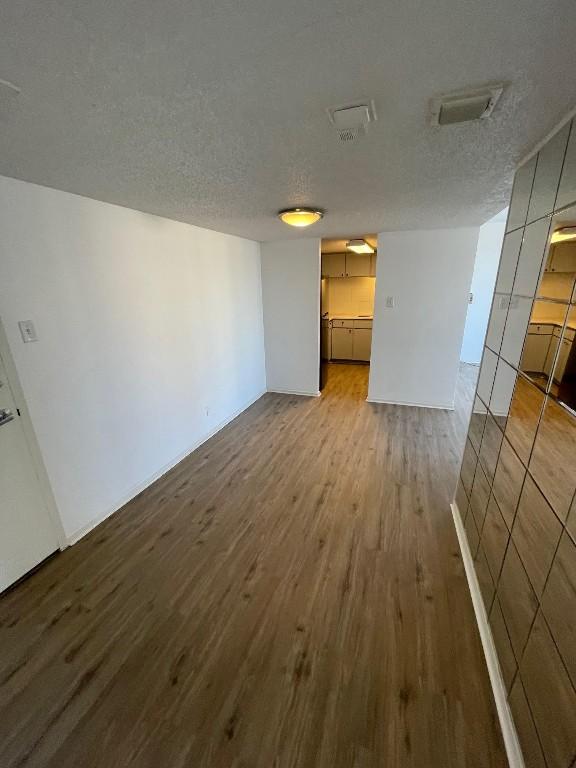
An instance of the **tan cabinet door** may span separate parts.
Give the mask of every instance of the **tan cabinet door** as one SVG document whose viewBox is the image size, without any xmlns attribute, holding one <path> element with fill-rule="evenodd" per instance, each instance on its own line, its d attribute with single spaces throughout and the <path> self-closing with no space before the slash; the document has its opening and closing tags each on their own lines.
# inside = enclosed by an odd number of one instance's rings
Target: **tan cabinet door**
<svg viewBox="0 0 576 768">
<path fill-rule="evenodd" d="M 343 253 L 334 253 L 330 254 L 322 254 L 321 260 L 322 270 L 322 277 L 344 277 L 346 270 L 346 255 Z"/>
<path fill-rule="evenodd" d="M 332 328 L 332 334 L 331 355 L 332 359 L 350 360 L 353 359 L 353 338 L 354 330 L 347 328 Z"/>
<path fill-rule="evenodd" d="M 353 359 L 359 361 L 369 361 L 371 353 L 371 343 L 372 329 L 360 329 L 356 328 L 353 333 Z"/>
<path fill-rule="evenodd" d="M 364 254 L 346 253 L 346 276 L 352 277 L 357 276 L 370 276 L 371 272 L 371 254 Z"/>
</svg>

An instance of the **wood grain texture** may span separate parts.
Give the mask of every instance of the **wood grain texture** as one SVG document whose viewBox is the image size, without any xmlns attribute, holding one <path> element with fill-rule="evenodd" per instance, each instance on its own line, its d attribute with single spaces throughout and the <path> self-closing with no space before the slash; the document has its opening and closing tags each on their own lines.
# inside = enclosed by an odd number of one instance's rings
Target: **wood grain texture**
<svg viewBox="0 0 576 768">
<path fill-rule="evenodd" d="M 59 555 L 0 600 L 0 764 L 5 768 L 211 767 L 261 768 L 491 767 L 507 765 L 449 507 L 454 488 L 472 394 L 474 369 L 464 369 L 455 412 L 366 404 L 367 366 L 329 365 L 327 386 L 321 399 L 269 394 L 72 548 Z"/>
</svg>

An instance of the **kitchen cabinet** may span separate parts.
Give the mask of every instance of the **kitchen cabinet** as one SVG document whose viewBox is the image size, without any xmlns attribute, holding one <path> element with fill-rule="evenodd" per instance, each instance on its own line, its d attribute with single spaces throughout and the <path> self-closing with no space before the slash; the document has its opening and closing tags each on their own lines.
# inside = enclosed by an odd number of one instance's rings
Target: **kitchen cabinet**
<svg viewBox="0 0 576 768">
<path fill-rule="evenodd" d="M 376 264 L 376 254 L 334 253 L 322 254 L 321 260 L 322 268 L 322 277 L 352 277 L 375 276 Z"/>
<path fill-rule="evenodd" d="M 364 254 L 346 253 L 346 277 L 370 276 L 371 266 L 371 254 Z"/>
<path fill-rule="evenodd" d="M 332 359 L 343 360 L 353 360 L 353 338 L 354 328 L 333 327 L 331 335 L 332 336 L 331 345 L 331 355 Z"/>
<path fill-rule="evenodd" d="M 562 380 L 573 342 L 568 339 L 564 338 L 560 343 L 558 356 L 555 370 L 554 371 L 554 380 L 559 384 Z"/>
<path fill-rule="evenodd" d="M 549 263 L 546 268 L 546 272 L 565 272 L 572 273 L 576 272 L 576 245 L 572 242 L 567 242 L 563 243 L 559 243 L 553 246 L 551 257 Z"/>
<path fill-rule="evenodd" d="M 522 371 L 537 373 L 543 373 L 545 369 L 545 365 L 551 341 L 553 326 L 549 325 L 539 325 L 531 324 L 526 339 L 522 356 L 521 367 Z"/>
<path fill-rule="evenodd" d="M 356 361 L 370 361 L 371 345 L 372 329 L 356 328 L 353 331 L 353 354 L 352 359 Z"/>
<path fill-rule="evenodd" d="M 323 319 L 321 323 L 321 356 L 322 360 L 331 360 L 331 332 L 330 321 Z"/>
<path fill-rule="evenodd" d="M 553 372 L 554 363 L 560 342 L 560 329 L 556 328 L 551 338 L 544 366 L 544 372 L 549 379 Z"/>
<path fill-rule="evenodd" d="M 346 277 L 346 253 L 330 253 L 328 254 L 322 254 L 321 258 L 322 272 L 322 277 Z"/>
</svg>

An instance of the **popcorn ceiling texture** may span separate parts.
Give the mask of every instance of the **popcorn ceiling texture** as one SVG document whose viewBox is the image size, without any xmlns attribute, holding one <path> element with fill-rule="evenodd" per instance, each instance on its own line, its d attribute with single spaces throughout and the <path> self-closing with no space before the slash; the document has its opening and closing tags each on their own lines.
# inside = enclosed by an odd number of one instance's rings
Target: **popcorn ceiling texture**
<svg viewBox="0 0 576 768">
<path fill-rule="evenodd" d="M 241 3 L 230 0 L 177 0 L 107 3 L 90 0 L 27 0 L 3 4 L 0 31 L 0 77 L 17 83 L 23 92 L 0 109 L 0 174 L 234 234 L 264 240 L 299 236 L 273 218 L 277 209 L 297 203 L 324 206 L 328 215 L 314 230 L 314 236 L 478 225 L 506 205 L 515 164 L 576 102 L 576 80 L 565 75 L 573 68 L 573 37 L 576 14 L 573 0 L 511 0 L 507 1 L 443 0 L 433 3 L 368 0 L 253 0 Z M 510 83 L 491 120 L 439 129 L 428 126 L 428 101 L 436 94 L 491 81 Z M 379 118 L 366 137 L 343 147 L 323 110 L 361 98 L 374 98 Z"/>
</svg>

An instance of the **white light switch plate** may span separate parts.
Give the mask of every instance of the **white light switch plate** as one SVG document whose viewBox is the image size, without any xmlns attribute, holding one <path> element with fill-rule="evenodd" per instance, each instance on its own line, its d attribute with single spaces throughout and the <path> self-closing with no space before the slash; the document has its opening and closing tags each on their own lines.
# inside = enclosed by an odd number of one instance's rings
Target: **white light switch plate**
<svg viewBox="0 0 576 768">
<path fill-rule="evenodd" d="M 388 308 L 394 308 L 395 304 L 395 300 L 393 296 L 387 296 L 385 300 L 385 307 Z"/>
<path fill-rule="evenodd" d="M 38 339 L 34 325 L 31 320 L 26 320 L 24 321 L 19 321 L 18 324 L 22 338 L 24 343 L 36 342 Z"/>
</svg>

